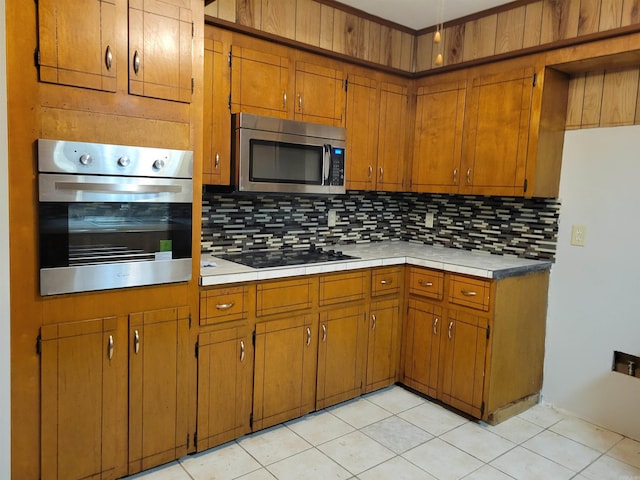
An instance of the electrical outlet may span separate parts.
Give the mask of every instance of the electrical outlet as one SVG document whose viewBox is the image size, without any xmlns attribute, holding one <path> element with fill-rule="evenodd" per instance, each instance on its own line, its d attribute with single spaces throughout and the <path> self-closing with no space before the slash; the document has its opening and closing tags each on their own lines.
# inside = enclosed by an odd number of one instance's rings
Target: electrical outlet
<svg viewBox="0 0 640 480">
<path fill-rule="evenodd" d="M 429 212 L 425 214 L 425 227 L 428 228 L 433 228 L 434 222 L 434 214 L 430 212 Z"/>
<path fill-rule="evenodd" d="M 337 212 L 334 210 L 329 210 L 328 212 L 327 221 L 328 227 L 334 227 L 336 226 L 337 216 Z"/>
<path fill-rule="evenodd" d="M 572 225 L 571 241 L 571 245 L 578 246 L 585 246 L 586 226 L 582 225 Z"/>
</svg>

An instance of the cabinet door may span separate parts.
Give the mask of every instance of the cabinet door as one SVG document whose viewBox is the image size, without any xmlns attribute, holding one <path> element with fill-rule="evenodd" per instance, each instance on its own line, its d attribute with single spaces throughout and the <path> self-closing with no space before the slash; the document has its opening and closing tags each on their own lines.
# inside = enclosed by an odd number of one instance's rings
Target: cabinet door
<svg viewBox="0 0 640 480">
<path fill-rule="evenodd" d="M 365 309 L 361 306 L 351 306 L 320 314 L 319 334 L 317 388 L 316 408 L 320 409 L 357 396 L 362 393 L 367 343 L 367 321 Z"/>
<path fill-rule="evenodd" d="M 301 416 L 313 410 L 315 405 L 317 346 L 317 317 L 311 314 L 277 320 L 272 320 L 256 324 L 253 412 L 253 429 L 258 430 Z"/>
<path fill-rule="evenodd" d="M 189 440 L 188 423 L 188 370 L 191 366 L 195 367 L 195 359 L 193 355 L 193 345 L 189 346 L 189 315 L 188 306 L 131 314 L 129 319 L 130 367 L 129 392 L 129 475 L 163 463 L 169 462 L 186 454 Z"/>
<path fill-rule="evenodd" d="M 484 376 L 487 344 L 487 332 L 488 320 L 484 317 L 456 310 L 450 309 L 447 313 L 447 322 L 443 327 L 441 351 L 442 374 L 440 399 L 446 403 L 477 418 L 481 418 L 483 407 Z"/>
<path fill-rule="evenodd" d="M 374 190 L 376 177 L 374 170 L 376 170 L 378 118 L 378 94 L 376 81 L 355 75 L 351 75 L 348 80 L 347 101 L 347 123 L 346 180 L 347 189 L 358 190 Z"/>
<path fill-rule="evenodd" d="M 253 350 L 251 346 L 251 335 L 247 326 L 238 328 L 231 328 L 199 335 L 198 346 L 198 377 L 197 450 L 201 451 L 237 438 L 249 432 L 252 395 L 251 389 L 252 381 Z"/>
<path fill-rule="evenodd" d="M 336 126 L 343 126 L 343 119 L 345 104 L 344 78 L 343 72 L 332 68 L 324 67 L 304 62 L 296 62 L 296 87 L 295 110 L 295 119 L 308 122 Z"/>
<path fill-rule="evenodd" d="M 40 81 L 115 92 L 116 88 L 115 11 L 115 0 L 38 0 L 39 54 Z"/>
<path fill-rule="evenodd" d="M 127 364 L 126 327 L 118 329 L 118 322 L 125 326 L 126 318 L 105 318 L 42 327 L 41 335 L 41 479 L 70 480 L 91 478 L 110 479 L 119 478 L 127 474 L 126 437 L 126 380 Z"/>
<path fill-rule="evenodd" d="M 378 139 L 378 156 L 376 173 L 377 177 L 376 189 L 386 191 L 403 191 L 404 181 L 407 162 L 406 153 L 408 123 L 407 118 L 408 95 L 407 88 L 385 82 L 381 84 Z"/>
<path fill-rule="evenodd" d="M 441 332 L 443 327 L 442 308 L 435 304 L 423 301 L 410 300 L 405 324 L 404 337 L 404 383 L 409 386 L 431 397 L 437 397 L 440 345 Z"/>
<path fill-rule="evenodd" d="M 460 179 L 460 170 L 466 82 L 453 82 L 440 85 L 419 87 L 417 95 L 416 124 L 413 157 L 411 190 L 417 192 L 456 193 Z"/>
<path fill-rule="evenodd" d="M 228 102 L 228 96 L 230 92 L 228 61 L 221 42 L 205 38 L 204 63 L 204 99 L 203 184 L 230 185 L 230 158 L 231 120 Z"/>
<path fill-rule="evenodd" d="M 531 104 L 533 89 L 533 69 L 521 69 L 515 71 L 473 79 L 466 111 L 463 144 L 462 179 L 459 192 L 466 193 L 492 195 L 523 195 L 528 145 Z"/>
<path fill-rule="evenodd" d="M 288 112 L 294 99 L 289 97 L 289 61 L 287 57 L 236 46 L 232 46 L 231 89 L 231 113 L 243 112 L 280 118 L 289 118 Z"/>
<path fill-rule="evenodd" d="M 399 354 L 398 339 L 399 300 L 394 300 L 371 303 L 368 342 L 368 354 L 365 391 L 368 392 L 385 387 L 395 382 Z"/>
<path fill-rule="evenodd" d="M 190 0 L 129 0 L 129 93 L 137 95 L 189 103 L 192 97 L 192 52 L 193 26 Z"/>
</svg>

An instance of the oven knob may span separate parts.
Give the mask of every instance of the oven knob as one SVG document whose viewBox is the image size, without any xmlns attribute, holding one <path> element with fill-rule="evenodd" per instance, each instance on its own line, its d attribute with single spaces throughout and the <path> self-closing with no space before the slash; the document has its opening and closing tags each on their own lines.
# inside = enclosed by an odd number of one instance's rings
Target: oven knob
<svg viewBox="0 0 640 480">
<path fill-rule="evenodd" d="M 165 161 L 162 159 L 156 159 L 153 164 L 153 168 L 156 170 L 161 170 L 165 165 Z"/>
<path fill-rule="evenodd" d="M 130 165 L 130 159 L 127 155 L 120 157 L 117 162 L 120 167 L 126 167 Z"/>
<path fill-rule="evenodd" d="M 91 164 L 93 160 L 93 159 L 90 154 L 84 154 L 80 156 L 79 160 L 80 164 L 84 165 L 86 166 Z"/>
</svg>

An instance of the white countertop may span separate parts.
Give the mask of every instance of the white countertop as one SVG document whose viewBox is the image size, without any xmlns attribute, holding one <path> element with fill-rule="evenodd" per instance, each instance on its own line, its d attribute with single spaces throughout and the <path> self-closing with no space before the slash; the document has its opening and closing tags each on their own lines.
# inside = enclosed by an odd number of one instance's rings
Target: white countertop
<svg viewBox="0 0 640 480">
<path fill-rule="evenodd" d="M 551 262 L 522 259 L 517 257 L 505 256 L 440 247 L 402 241 L 387 241 L 356 245 L 338 245 L 330 247 L 360 259 L 345 260 L 313 264 L 277 267 L 256 269 L 208 255 L 202 255 L 201 262 L 200 285 L 206 286 L 316 274 L 383 266 L 407 264 L 486 278 L 500 278 L 525 274 L 532 271 L 545 270 L 551 268 Z"/>
</svg>

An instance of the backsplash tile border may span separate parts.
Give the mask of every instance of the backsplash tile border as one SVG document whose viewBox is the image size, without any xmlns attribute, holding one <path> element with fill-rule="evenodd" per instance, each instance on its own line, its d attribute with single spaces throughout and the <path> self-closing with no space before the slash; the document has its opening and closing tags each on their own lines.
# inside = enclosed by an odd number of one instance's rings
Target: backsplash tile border
<svg viewBox="0 0 640 480">
<path fill-rule="evenodd" d="M 556 199 L 527 199 L 512 197 L 349 191 L 346 195 L 326 196 L 302 196 L 203 193 L 202 253 L 226 253 L 252 249 L 307 248 L 311 243 L 320 246 L 373 242 L 387 240 L 401 240 L 533 259 L 554 260 L 557 242 L 560 202 Z M 335 227 L 327 227 L 328 210 L 336 210 L 337 220 Z M 424 221 L 426 212 L 434 213 L 434 226 L 427 229 Z"/>
</svg>

